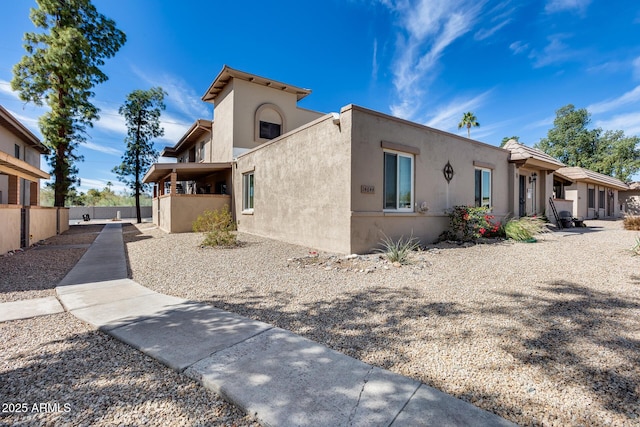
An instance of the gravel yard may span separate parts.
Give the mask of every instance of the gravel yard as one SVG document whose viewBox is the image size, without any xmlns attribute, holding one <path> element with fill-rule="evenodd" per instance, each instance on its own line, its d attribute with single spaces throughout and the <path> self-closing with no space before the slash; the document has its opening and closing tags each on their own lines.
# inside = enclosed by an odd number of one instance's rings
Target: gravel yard
<svg viewBox="0 0 640 427">
<path fill-rule="evenodd" d="M 313 249 L 241 234 L 242 247 L 231 249 L 199 248 L 202 234 L 165 234 L 149 224 L 124 227 L 132 278 L 155 291 L 200 301 L 285 328 L 368 363 L 417 379 L 522 425 L 640 425 L 640 258 L 630 253 L 638 232 L 624 231 L 620 221 L 586 221 L 589 228 L 549 234 L 535 244 L 504 242 L 471 246 L 444 245 L 413 254 L 412 265 L 395 267 L 374 254 L 354 258 L 315 253 Z"/>
<path fill-rule="evenodd" d="M 32 426 L 53 425 L 104 426 L 120 425 L 135 426 L 260 426 L 236 407 L 200 386 L 196 382 L 82 322 L 69 313 L 0 323 L 0 425 Z M 93 241 L 103 226 L 92 224 L 71 227 L 68 232 L 45 241 L 42 246 L 0 258 L 0 302 L 55 295 L 54 287 L 85 252 L 86 248 L 70 248 L 66 245 L 85 245 Z"/>
</svg>

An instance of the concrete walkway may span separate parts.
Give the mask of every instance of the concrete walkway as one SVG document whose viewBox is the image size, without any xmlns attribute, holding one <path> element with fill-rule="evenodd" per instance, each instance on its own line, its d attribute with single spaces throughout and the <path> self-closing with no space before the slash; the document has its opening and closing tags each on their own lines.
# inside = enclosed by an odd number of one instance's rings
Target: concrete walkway
<svg viewBox="0 0 640 427">
<path fill-rule="evenodd" d="M 154 292 L 127 278 L 127 268 L 121 224 L 107 224 L 86 253 L 55 290 L 65 309 L 81 319 L 196 380 L 206 387 L 224 396 L 267 426 L 409 426 L 426 425 L 449 426 L 505 426 L 513 424 L 495 415 L 413 380 L 364 363 L 285 330 L 203 304 Z"/>
</svg>

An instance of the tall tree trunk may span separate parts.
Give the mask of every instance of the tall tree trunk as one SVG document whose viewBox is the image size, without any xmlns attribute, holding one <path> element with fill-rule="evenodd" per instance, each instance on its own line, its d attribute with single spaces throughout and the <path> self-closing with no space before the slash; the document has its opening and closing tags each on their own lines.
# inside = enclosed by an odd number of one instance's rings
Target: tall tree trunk
<svg viewBox="0 0 640 427">
<path fill-rule="evenodd" d="M 142 221 L 141 219 L 140 198 L 140 152 L 139 145 L 140 135 L 141 119 L 142 121 L 141 114 L 139 112 L 136 136 L 135 161 L 135 198 L 136 208 L 137 222 L 139 225 Z"/>
<path fill-rule="evenodd" d="M 55 179 L 54 188 L 54 206 L 59 207 L 64 207 L 67 193 L 67 186 L 66 182 L 67 178 L 65 170 L 66 152 L 67 151 L 66 130 L 64 126 L 60 125 L 58 129 L 58 135 L 59 139 L 57 147 L 55 147 L 54 174 Z M 64 80 L 62 76 L 57 75 L 56 77 L 60 87 L 58 90 L 58 107 L 61 113 L 65 107 L 64 96 L 65 93 L 62 87 Z"/>
</svg>

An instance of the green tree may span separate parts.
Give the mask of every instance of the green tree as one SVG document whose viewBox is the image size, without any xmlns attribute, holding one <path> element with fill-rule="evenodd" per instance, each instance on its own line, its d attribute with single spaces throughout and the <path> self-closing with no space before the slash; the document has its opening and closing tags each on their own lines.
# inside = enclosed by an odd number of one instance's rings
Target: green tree
<svg viewBox="0 0 640 427">
<path fill-rule="evenodd" d="M 575 166 L 582 167 L 626 181 L 633 175 L 640 170 L 640 138 L 635 136 L 627 137 L 621 130 L 611 131 L 604 131 L 600 128 L 587 129 L 591 121 L 589 112 L 585 109 L 576 109 L 571 103 L 556 111 L 556 117 L 553 128 L 548 131 L 547 137 L 542 139 L 535 146 L 569 166 Z"/>
<path fill-rule="evenodd" d="M 519 136 L 513 136 L 509 137 L 503 137 L 501 142 L 500 147 L 504 147 L 504 146 L 508 141 L 513 139 L 514 140 L 518 142 L 519 142 Z"/>
<path fill-rule="evenodd" d="M 481 125 L 480 124 L 477 120 L 476 116 L 471 112 L 467 112 L 465 113 L 464 113 L 462 118 L 458 125 L 458 129 L 460 129 L 464 127 L 466 127 L 468 132 L 468 138 L 470 138 L 470 128 L 473 127 L 478 127 Z"/>
<path fill-rule="evenodd" d="M 607 131 L 600 137 L 598 163 L 593 170 L 608 175 L 613 176 L 623 181 L 628 181 L 636 172 L 640 171 L 640 138 L 636 136 L 627 136 L 620 129 L 615 131 Z"/>
<path fill-rule="evenodd" d="M 556 117 L 554 121 L 554 127 L 548 131 L 547 137 L 540 140 L 535 147 L 545 152 L 568 166 L 577 166 L 592 169 L 597 160 L 598 152 L 597 148 L 600 129 L 589 130 L 587 127 L 591 121 L 590 115 L 586 109 L 575 109 L 574 105 L 569 104 L 556 111 Z"/>
<path fill-rule="evenodd" d="M 128 95 L 124 105 L 120 106 L 119 113 L 124 116 L 127 125 L 126 150 L 122 158 L 122 163 L 112 170 L 134 191 L 136 203 L 137 222 L 141 224 L 140 194 L 143 189 L 141 178 L 142 173 L 148 169 L 157 159 L 158 153 L 154 148 L 152 139 L 164 135 L 164 130 L 160 125 L 161 111 L 165 109 L 164 98 L 166 94 L 161 87 L 155 87 L 148 90 L 135 90 Z"/>
<path fill-rule="evenodd" d="M 105 59 L 113 56 L 126 41 L 126 35 L 115 27 L 115 22 L 98 13 L 90 0 L 36 0 L 37 7 L 30 10 L 30 19 L 40 31 L 26 33 L 24 37 L 26 54 L 13 68 L 12 89 L 18 92 L 21 100 L 41 106 L 46 103 L 51 109 L 39 118 L 39 125 L 45 144 L 51 148 L 53 153 L 48 159 L 52 168 L 55 206 L 63 206 L 68 193 L 76 181 L 77 168 L 73 164 L 83 159 L 75 152 L 78 143 L 84 141 L 86 127 L 91 127 L 94 120 L 98 119 L 98 110 L 89 100 L 93 96 L 92 87 L 109 79 L 100 69 Z"/>
</svg>

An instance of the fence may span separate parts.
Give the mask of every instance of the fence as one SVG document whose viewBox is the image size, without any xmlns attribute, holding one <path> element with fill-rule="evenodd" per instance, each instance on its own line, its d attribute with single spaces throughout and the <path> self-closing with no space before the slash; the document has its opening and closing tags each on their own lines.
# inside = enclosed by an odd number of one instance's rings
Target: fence
<svg viewBox="0 0 640 427">
<path fill-rule="evenodd" d="M 88 214 L 91 219 L 113 219 L 117 217 L 117 212 L 120 211 L 120 218 L 136 218 L 136 210 L 135 206 L 117 206 L 101 207 L 81 206 L 79 207 L 70 207 L 69 220 L 73 221 L 76 220 L 82 220 L 84 215 Z M 152 218 L 152 210 L 151 206 L 143 206 L 141 209 L 141 218 Z"/>
</svg>

